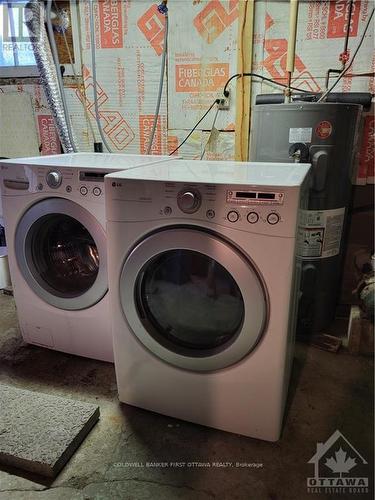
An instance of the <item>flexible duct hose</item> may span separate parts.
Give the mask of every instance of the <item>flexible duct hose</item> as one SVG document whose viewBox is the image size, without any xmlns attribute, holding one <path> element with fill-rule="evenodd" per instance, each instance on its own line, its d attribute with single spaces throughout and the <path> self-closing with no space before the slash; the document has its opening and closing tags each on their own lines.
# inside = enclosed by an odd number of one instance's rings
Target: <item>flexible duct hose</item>
<svg viewBox="0 0 375 500">
<path fill-rule="evenodd" d="M 63 150 L 67 153 L 74 152 L 74 147 L 71 141 L 65 116 L 58 84 L 58 79 L 46 31 L 44 26 L 45 18 L 45 13 L 44 8 L 38 0 L 31 0 L 25 7 L 25 18 L 36 62 L 40 75 L 40 79 L 45 93 L 46 99 L 53 115 L 56 127 Z"/>
<path fill-rule="evenodd" d="M 51 17 L 52 0 L 48 0 L 46 8 L 46 18 L 47 28 L 49 36 L 52 55 L 54 61 L 60 93 L 62 104 L 64 110 L 65 118 L 69 136 L 74 152 L 77 152 L 77 148 L 75 142 L 70 120 L 63 81 L 60 68 L 59 59 L 53 28 Z"/>
</svg>

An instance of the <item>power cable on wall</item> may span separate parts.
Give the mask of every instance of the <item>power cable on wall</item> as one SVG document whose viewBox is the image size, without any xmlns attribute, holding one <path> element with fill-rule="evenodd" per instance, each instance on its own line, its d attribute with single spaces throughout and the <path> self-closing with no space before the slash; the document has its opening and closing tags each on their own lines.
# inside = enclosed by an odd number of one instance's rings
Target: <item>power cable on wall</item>
<svg viewBox="0 0 375 500">
<path fill-rule="evenodd" d="M 220 103 L 220 99 L 215 99 L 213 102 L 204 114 L 194 126 L 190 131 L 183 141 L 168 155 L 170 156 L 172 155 L 183 146 L 199 125 L 210 112 L 213 108 L 215 105 Z"/>
<path fill-rule="evenodd" d="M 254 73 L 240 73 L 233 75 L 229 78 L 225 84 L 223 91 L 224 96 L 227 97 L 229 96 L 228 86 L 233 79 L 237 78 L 248 77 L 248 76 L 260 79 L 288 89 L 287 85 L 276 81 L 270 78 Z M 169 154 L 173 155 L 189 138 L 199 125 L 209 113 L 215 105 L 220 103 L 220 99 L 216 99 L 210 106 L 204 114 L 194 126 L 190 131 L 183 141 Z M 295 88 L 295 87 L 288 87 L 293 90 L 296 90 L 300 92 L 307 93 L 311 94 L 311 92 Z"/>
<path fill-rule="evenodd" d="M 151 153 L 152 146 L 154 141 L 157 124 L 159 117 L 161 101 L 163 89 L 164 78 L 166 66 L 167 52 L 167 46 L 169 25 L 168 14 L 167 0 L 164 0 L 158 7 L 158 11 L 163 14 L 164 14 L 165 18 L 164 34 L 163 49 L 160 75 L 158 92 L 157 101 L 152 129 L 147 149 L 147 154 Z"/>
<path fill-rule="evenodd" d="M 224 87 L 223 92 L 224 96 L 227 97 L 229 96 L 228 86 L 233 79 L 246 77 L 250 77 L 259 79 L 263 81 L 266 81 L 275 85 L 280 86 L 284 88 L 289 88 L 296 91 L 303 93 L 313 93 L 309 91 L 308 91 L 298 88 L 290 86 L 274 80 L 270 78 L 251 72 L 247 72 L 245 73 L 238 73 L 234 75 L 231 76 L 227 81 Z"/>
</svg>

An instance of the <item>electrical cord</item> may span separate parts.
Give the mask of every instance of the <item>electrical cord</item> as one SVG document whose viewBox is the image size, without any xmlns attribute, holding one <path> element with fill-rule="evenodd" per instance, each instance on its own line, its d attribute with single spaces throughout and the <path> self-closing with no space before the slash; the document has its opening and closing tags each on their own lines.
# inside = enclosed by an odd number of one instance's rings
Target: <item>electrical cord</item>
<svg viewBox="0 0 375 500">
<path fill-rule="evenodd" d="M 51 49 L 52 55 L 54 62 L 60 94 L 64 112 L 67 128 L 69 139 L 71 143 L 73 151 L 77 153 L 77 148 L 75 142 L 70 120 L 63 81 L 60 66 L 58 53 L 52 24 L 51 15 L 52 0 L 48 0 L 46 7 L 46 18 L 47 28 Z"/>
<path fill-rule="evenodd" d="M 227 89 L 228 86 L 233 79 L 247 76 L 251 76 L 263 80 L 270 82 L 285 88 L 288 88 L 288 86 L 279 82 L 275 81 L 271 79 L 255 73 L 237 73 L 239 74 L 232 75 L 227 81 L 224 87 L 223 91 L 223 95 L 228 98 L 229 92 Z M 181 144 L 176 147 L 169 155 L 170 156 L 174 154 L 182 145 L 186 143 L 186 142 L 199 125 L 209 113 L 215 105 L 220 103 L 220 99 L 215 99 L 214 101 L 205 113 L 200 119 L 194 126 L 189 133 L 181 143 Z M 290 89 L 305 93 L 310 93 L 308 94 L 314 93 L 309 91 L 298 89 L 293 87 L 289 87 Z"/>
<path fill-rule="evenodd" d="M 207 146 L 209 143 L 213 134 L 213 132 L 216 122 L 218 114 L 218 113 L 220 109 L 218 106 L 217 108 L 213 122 L 211 128 L 209 136 L 207 140 L 200 158 L 202 161 L 205 155 Z"/>
<path fill-rule="evenodd" d="M 92 72 L 93 84 L 94 107 L 97 126 L 103 143 L 108 152 L 112 154 L 112 151 L 108 144 L 101 125 L 98 104 L 97 86 L 96 63 L 95 33 L 94 19 L 93 4 L 93 0 L 89 0 L 90 31 L 91 53 Z"/>
<path fill-rule="evenodd" d="M 330 88 L 327 89 L 321 96 L 318 100 L 317 102 L 322 102 L 326 97 L 331 92 L 341 79 L 348 71 L 351 67 L 356 57 L 356 56 L 360 49 L 364 40 L 366 34 L 372 18 L 374 14 L 375 8 L 373 8 L 370 14 L 366 25 L 360 40 L 356 49 L 348 65 L 344 68 Z"/>
<path fill-rule="evenodd" d="M 164 38 L 161 66 L 159 85 L 157 101 L 154 117 L 153 125 L 147 149 L 147 154 L 151 154 L 151 149 L 154 141 L 157 124 L 159 116 L 162 95 L 164 79 L 166 65 L 167 45 L 169 24 L 168 19 L 168 9 L 166 5 L 162 3 L 158 8 L 160 12 L 165 15 Z"/>
<path fill-rule="evenodd" d="M 182 145 L 186 143 L 186 142 L 199 125 L 210 112 L 213 108 L 215 105 L 220 103 L 220 99 L 215 99 L 214 101 L 207 110 L 204 114 L 194 126 L 189 133 L 185 138 L 168 156 L 172 156 Z"/>
<path fill-rule="evenodd" d="M 254 73 L 251 72 L 247 73 L 238 73 L 234 75 L 231 76 L 227 81 L 224 87 L 223 93 L 225 97 L 229 97 L 229 92 L 227 88 L 231 81 L 236 78 L 248 77 L 252 77 L 257 78 L 282 87 L 285 88 L 289 88 L 296 91 L 303 93 L 312 93 L 312 92 L 301 89 L 295 87 L 289 86 L 280 82 L 274 80 L 270 78 Z"/>
<path fill-rule="evenodd" d="M 302 93 L 318 95 L 320 92 L 313 92 L 286 85 L 280 82 L 278 82 L 270 78 L 254 73 L 250 72 L 248 73 L 238 73 L 230 77 L 224 85 L 223 94 L 227 98 L 229 95 L 228 87 L 232 80 L 236 78 L 251 77 L 255 78 L 286 88 Z M 346 68 L 342 71 L 336 81 L 328 90 L 323 93 L 317 102 L 321 102 L 331 91 L 336 86 L 338 82 L 350 68 L 362 44 L 373 15 L 375 10 L 375 7 L 371 13 L 360 41 L 350 62 Z M 185 138 L 170 154 L 171 157 L 189 138 L 199 125 L 209 113 L 215 105 L 220 103 L 220 99 L 215 99 L 215 100 Z M 361 73 L 350 75 L 354 77 L 367 76 L 372 76 L 374 73 Z M 219 110 L 218 107 L 214 122 L 215 123 L 217 114 Z M 204 156 L 205 149 L 203 153 Z M 212 132 L 213 126 L 211 130 Z"/>
</svg>

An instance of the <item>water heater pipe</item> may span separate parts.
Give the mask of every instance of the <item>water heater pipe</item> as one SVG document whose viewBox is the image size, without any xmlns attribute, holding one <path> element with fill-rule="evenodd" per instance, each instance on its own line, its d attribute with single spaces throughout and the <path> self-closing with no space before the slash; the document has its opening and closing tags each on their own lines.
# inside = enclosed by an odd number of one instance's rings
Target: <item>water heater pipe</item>
<svg viewBox="0 0 375 500">
<path fill-rule="evenodd" d="M 288 46 L 287 53 L 287 59 L 286 68 L 288 79 L 287 83 L 288 87 L 285 92 L 285 101 L 290 103 L 290 87 L 295 64 L 295 52 L 296 40 L 298 17 L 298 12 L 299 0 L 290 0 L 289 28 Z"/>
</svg>

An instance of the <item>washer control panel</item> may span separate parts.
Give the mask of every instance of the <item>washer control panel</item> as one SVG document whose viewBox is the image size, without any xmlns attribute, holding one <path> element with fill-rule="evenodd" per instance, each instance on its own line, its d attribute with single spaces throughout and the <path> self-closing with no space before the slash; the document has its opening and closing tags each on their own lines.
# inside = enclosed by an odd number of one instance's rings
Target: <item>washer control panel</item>
<svg viewBox="0 0 375 500">
<path fill-rule="evenodd" d="M 80 170 L 76 168 L 63 167 L 59 169 L 48 169 L 48 167 L 37 167 L 33 169 L 35 177 L 35 189 L 40 192 L 54 190 L 52 191 L 67 194 L 71 194 L 75 196 L 89 198 L 96 200 L 104 195 L 104 178 L 108 171 L 86 170 Z"/>
</svg>

